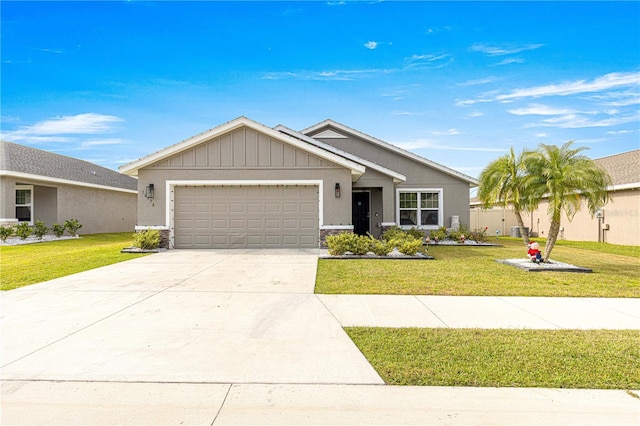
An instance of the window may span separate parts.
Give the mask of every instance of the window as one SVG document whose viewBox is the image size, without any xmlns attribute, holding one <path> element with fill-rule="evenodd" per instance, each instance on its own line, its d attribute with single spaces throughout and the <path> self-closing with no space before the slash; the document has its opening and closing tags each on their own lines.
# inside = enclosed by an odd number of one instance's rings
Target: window
<svg viewBox="0 0 640 426">
<path fill-rule="evenodd" d="M 17 185 L 16 188 L 16 197 L 15 201 L 16 209 L 16 217 L 19 222 L 28 222 L 33 225 L 33 219 L 32 215 L 33 209 L 33 186 Z"/>
<path fill-rule="evenodd" d="M 442 190 L 436 190 L 420 189 L 411 191 L 403 190 L 398 190 L 398 211 L 399 223 L 400 227 L 436 228 L 441 225 L 442 210 L 441 212 L 442 200 Z"/>
</svg>

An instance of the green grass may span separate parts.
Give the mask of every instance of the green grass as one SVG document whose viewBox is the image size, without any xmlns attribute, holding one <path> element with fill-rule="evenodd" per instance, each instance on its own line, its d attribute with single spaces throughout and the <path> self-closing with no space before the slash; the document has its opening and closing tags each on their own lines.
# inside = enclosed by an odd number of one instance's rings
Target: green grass
<svg viewBox="0 0 640 426">
<path fill-rule="evenodd" d="M 1 246 L 0 251 L 0 290 L 8 290 L 72 274 L 99 267 L 132 259 L 144 254 L 124 254 L 119 252 L 122 248 L 130 246 L 132 241 L 132 233 L 113 233 L 104 234 L 85 235 L 77 239 L 55 241 L 15 246 Z"/>
<path fill-rule="evenodd" d="M 431 329 L 347 328 L 346 331 L 387 384 L 396 385 L 498 387 L 587 388 L 594 389 L 640 389 L 640 330 L 523 330 Z"/>
<path fill-rule="evenodd" d="M 593 273 L 539 272 L 527 272 L 511 266 L 497 263 L 497 259 L 526 258 L 526 250 L 521 240 L 501 238 L 499 242 L 502 246 L 483 247 L 430 246 L 428 251 L 436 260 L 378 260 L 372 259 L 342 260 L 320 259 L 316 281 L 316 293 L 329 294 L 394 294 L 441 295 L 526 296 L 589 297 L 640 297 L 640 259 L 638 247 L 616 246 L 608 244 L 562 242 L 554 248 L 551 259 L 593 269 Z"/>
</svg>

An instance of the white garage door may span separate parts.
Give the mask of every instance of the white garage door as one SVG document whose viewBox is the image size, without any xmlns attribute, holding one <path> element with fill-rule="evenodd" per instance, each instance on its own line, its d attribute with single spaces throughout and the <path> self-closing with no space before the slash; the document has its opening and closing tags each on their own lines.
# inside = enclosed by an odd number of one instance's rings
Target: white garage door
<svg viewBox="0 0 640 426">
<path fill-rule="evenodd" d="M 174 196 L 174 248 L 318 248 L 319 228 L 319 200 L 318 187 L 313 185 L 303 186 L 218 186 L 190 187 L 176 186 Z"/>
</svg>

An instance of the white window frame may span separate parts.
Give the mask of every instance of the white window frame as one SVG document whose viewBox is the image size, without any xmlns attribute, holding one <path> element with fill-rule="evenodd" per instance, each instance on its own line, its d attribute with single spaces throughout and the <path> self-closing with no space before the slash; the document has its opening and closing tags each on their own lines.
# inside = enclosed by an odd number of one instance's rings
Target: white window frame
<svg viewBox="0 0 640 426">
<path fill-rule="evenodd" d="M 396 190 L 396 222 L 401 229 L 409 229 L 413 228 L 430 230 L 433 229 L 437 229 L 444 224 L 443 204 L 443 188 L 400 188 Z M 420 225 L 421 219 L 421 203 L 420 194 L 423 193 L 438 193 L 438 225 Z M 418 193 L 416 211 L 417 215 L 416 217 L 417 225 L 401 225 L 400 214 L 401 210 L 400 205 L 400 193 Z M 436 209 L 426 209 L 432 211 Z"/>
<path fill-rule="evenodd" d="M 30 203 L 24 204 L 18 204 L 16 201 L 16 209 L 19 207 L 30 207 L 30 221 L 18 221 L 21 222 L 25 222 L 30 225 L 34 225 L 34 185 L 16 185 L 15 187 L 16 195 L 18 190 L 26 190 L 30 191 Z M 16 219 L 18 219 L 17 214 L 16 215 Z"/>
</svg>

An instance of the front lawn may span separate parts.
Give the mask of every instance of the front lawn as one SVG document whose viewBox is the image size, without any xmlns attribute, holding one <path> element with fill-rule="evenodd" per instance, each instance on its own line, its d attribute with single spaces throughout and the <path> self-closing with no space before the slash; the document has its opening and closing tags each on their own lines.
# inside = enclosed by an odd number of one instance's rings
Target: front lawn
<svg viewBox="0 0 640 426">
<path fill-rule="evenodd" d="M 552 254 L 552 259 L 592 269 L 594 273 L 540 272 L 527 272 L 511 266 L 497 263 L 495 259 L 526 258 L 526 249 L 520 239 L 501 238 L 499 242 L 502 246 L 464 246 L 430 245 L 428 252 L 436 260 L 379 260 L 371 259 L 345 260 L 319 259 L 315 292 L 323 294 L 401 294 L 426 295 L 524 296 L 601 297 L 640 297 L 640 247 L 616 246 L 607 244 L 559 242 Z"/>
<path fill-rule="evenodd" d="M 113 233 L 105 234 L 84 235 L 77 239 L 63 240 L 14 246 L 0 246 L 0 290 L 8 290 L 45 281 L 99 267 L 132 259 L 144 254 L 124 254 L 119 252 L 122 248 L 131 246 L 132 238 L 132 233 Z"/>
<path fill-rule="evenodd" d="M 347 328 L 347 333 L 387 384 L 393 385 L 440 386 L 577 388 L 600 389 L 640 389 L 640 330 L 542 330 L 424 329 Z"/>
</svg>

